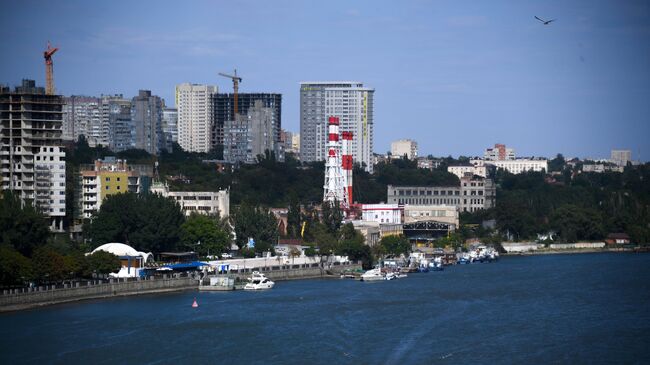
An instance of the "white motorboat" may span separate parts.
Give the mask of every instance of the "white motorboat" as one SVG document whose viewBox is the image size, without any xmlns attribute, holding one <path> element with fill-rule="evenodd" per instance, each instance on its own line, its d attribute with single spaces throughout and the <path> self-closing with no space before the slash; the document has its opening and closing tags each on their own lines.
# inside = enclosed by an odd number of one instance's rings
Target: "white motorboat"
<svg viewBox="0 0 650 365">
<path fill-rule="evenodd" d="M 386 280 L 386 278 L 382 273 L 380 268 L 377 268 L 369 270 L 368 271 L 361 275 L 361 281 L 375 281 Z"/>
<path fill-rule="evenodd" d="M 257 290 L 270 289 L 274 287 L 274 282 L 269 279 L 263 274 L 257 271 L 254 271 L 249 279 L 248 277 L 249 282 L 244 286 L 244 290 Z"/>
</svg>

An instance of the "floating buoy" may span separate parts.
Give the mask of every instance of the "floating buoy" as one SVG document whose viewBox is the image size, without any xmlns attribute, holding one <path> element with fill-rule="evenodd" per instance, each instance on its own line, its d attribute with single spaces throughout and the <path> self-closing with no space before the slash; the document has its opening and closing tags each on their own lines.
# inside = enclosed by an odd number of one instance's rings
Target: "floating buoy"
<svg viewBox="0 0 650 365">
<path fill-rule="evenodd" d="M 198 304 L 196 300 L 196 298 L 194 298 L 194 300 L 192 304 L 192 308 L 198 308 L 199 305 Z"/>
</svg>

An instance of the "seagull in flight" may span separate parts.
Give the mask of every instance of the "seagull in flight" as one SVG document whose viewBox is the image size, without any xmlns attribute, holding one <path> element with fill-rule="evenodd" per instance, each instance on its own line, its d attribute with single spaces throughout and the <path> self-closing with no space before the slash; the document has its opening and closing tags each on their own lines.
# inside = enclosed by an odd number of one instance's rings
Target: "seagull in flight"
<svg viewBox="0 0 650 365">
<path fill-rule="evenodd" d="M 540 17 L 535 16 L 536 19 L 540 21 L 545 25 L 547 25 L 556 20 L 556 19 L 549 20 L 547 21 L 544 20 L 539 18 Z"/>
</svg>

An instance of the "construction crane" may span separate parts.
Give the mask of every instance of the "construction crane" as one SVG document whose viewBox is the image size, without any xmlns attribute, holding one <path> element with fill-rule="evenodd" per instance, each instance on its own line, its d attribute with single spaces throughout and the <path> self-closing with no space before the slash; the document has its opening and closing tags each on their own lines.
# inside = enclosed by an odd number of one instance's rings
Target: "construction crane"
<svg viewBox="0 0 650 365">
<path fill-rule="evenodd" d="M 235 68 L 234 73 L 234 75 L 230 75 L 222 73 L 219 73 L 220 76 L 226 77 L 232 79 L 233 83 L 234 95 L 234 97 L 233 120 L 235 120 L 235 115 L 239 112 L 238 105 L 238 91 L 239 83 L 242 82 L 242 78 L 237 75 L 237 72 Z"/>
<path fill-rule="evenodd" d="M 54 94 L 53 70 L 53 66 L 52 55 L 58 51 L 58 47 L 52 48 L 48 40 L 47 48 L 44 52 L 44 56 L 46 68 L 46 94 L 50 95 Z"/>
</svg>

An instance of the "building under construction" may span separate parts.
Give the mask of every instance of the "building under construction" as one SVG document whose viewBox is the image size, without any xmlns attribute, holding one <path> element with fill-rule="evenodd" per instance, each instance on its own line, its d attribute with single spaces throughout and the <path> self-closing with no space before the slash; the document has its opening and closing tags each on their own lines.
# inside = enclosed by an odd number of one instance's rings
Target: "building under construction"
<svg viewBox="0 0 650 365">
<path fill-rule="evenodd" d="M 238 105 L 236 114 L 234 108 L 234 93 L 217 93 L 212 95 L 213 105 L 213 121 L 212 140 L 213 146 L 224 146 L 224 131 L 225 121 L 235 121 L 235 114 L 247 115 L 250 108 L 254 107 L 257 100 L 261 101 L 263 107 L 272 109 L 272 121 L 274 139 L 279 146 L 280 142 L 281 122 L 281 113 L 282 95 L 275 93 L 238 93 Z"/>
<path fill-rule="evenodd" d="M 63 220 L 66 214 L 65 175 L 65 152 L 61 146 L 63 109 L 64 99 L 59 95 L 49 95 L 43 87 L 36 87 L 34 80 L 23 80 L 21 85 L 12 91 L 7 87 L 0 87 L 0 165 L 2 190 L 12 190 L 23 202 L 33 204 L 50 218 L 50 226 L 53 231 L 63 231 Z"/>
</svg>

